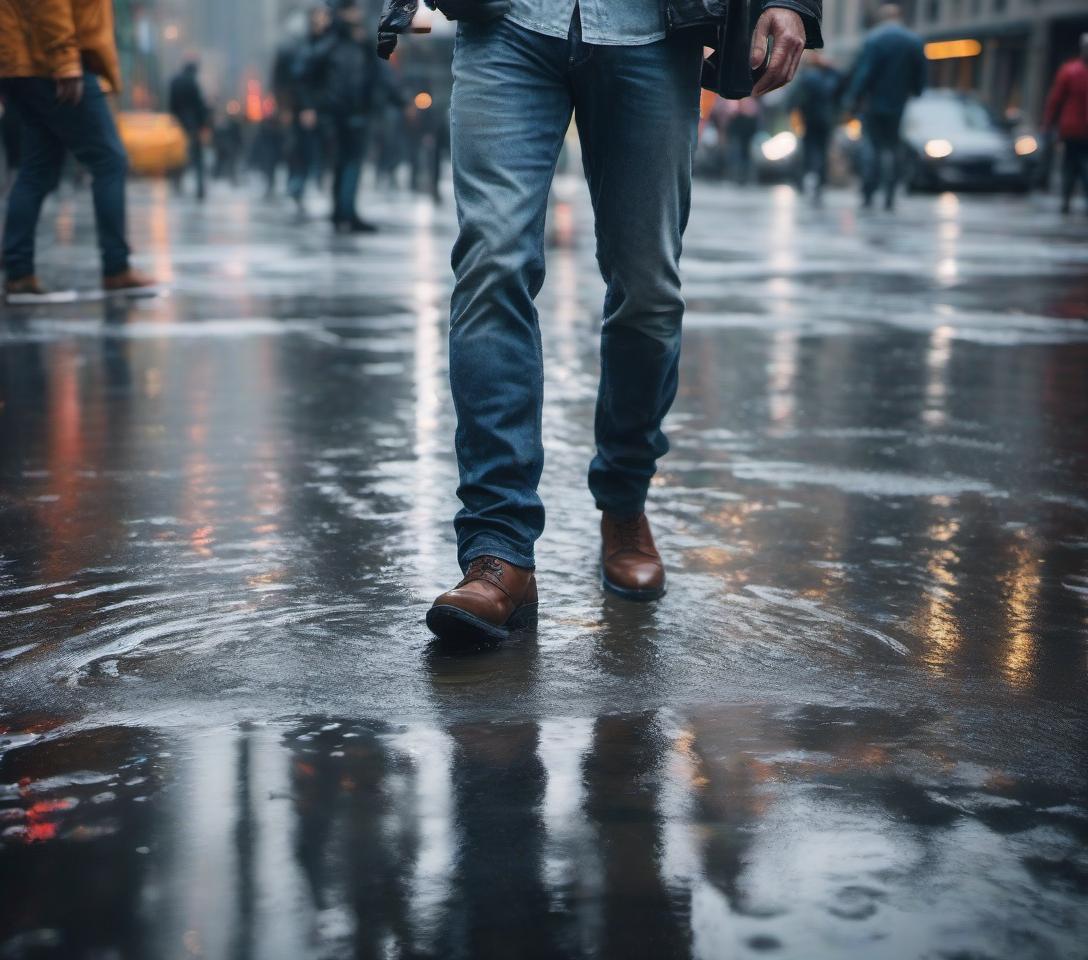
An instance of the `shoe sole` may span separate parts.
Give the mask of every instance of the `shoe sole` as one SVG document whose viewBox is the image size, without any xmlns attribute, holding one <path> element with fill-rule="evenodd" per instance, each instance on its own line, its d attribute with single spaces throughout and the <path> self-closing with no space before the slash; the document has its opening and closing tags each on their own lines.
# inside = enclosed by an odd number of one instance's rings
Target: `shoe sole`
<svg viewBox="0 0 1088 960">
<path fill-rule="evenodd" d="M 493 645 L 507 641 L 515 631 L 534 627 L 537 622 L 537 603 L 521 606 L 504 625 L 495 625 L 452 605 L 433 606 L 427 613 L 426 622 L 429 629 L 442 643 L 454 647 L 469 647 L 481 645 Z"/>
<path fill-rule="evenodd" d="M 57 291 L 43 294 L 23 293 L 5 293 L 5 302 L 11 306 L 26 305 L 42 305 L 68 303 L 73 303 L 79 301 L 79 295 L 77 291 Z"/>
<path fill-rule="evenodd" d="M 651 602 L 662 598 L 666 593 L 666 586 L 650 589 L 637 589 L 622 587 L 611 582 L 602 571 L 601 577 L 602 587 L 607 591 L 623 599 L 639 602 Z"/>
<path fill-rule="evenodd" d="M 107 297 L 124 297 L 130 299 L 153 299 L 165 294 L 166 288 L 160 285 L 156 285 L 149 287 L 144 287 L 122 288 L 109 290 L 104 288 L 102 293 Z"/>
</svg>

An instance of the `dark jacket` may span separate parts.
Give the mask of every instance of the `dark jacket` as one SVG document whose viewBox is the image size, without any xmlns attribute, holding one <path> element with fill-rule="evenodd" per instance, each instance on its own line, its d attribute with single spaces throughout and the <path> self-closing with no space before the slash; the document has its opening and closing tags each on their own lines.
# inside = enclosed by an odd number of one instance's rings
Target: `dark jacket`
<svg viewBox="0 0 1088 960">
<path fill-rule="evenodd" d="M 197 80 L 197 71 L 194 65 L 188 64 L 172 80 L 169 91 L 169 109 L 186 131 L 191 134 L 199 131 L 208 126 L 210 111 Z"/>
<path fill-rule="evenodd" d="M 309 109 L 318 109 L 321 104 L 326 66 L 322 59 L 328 52 L 325 46 L 325 34 L 310 34 L 290 40 L 278 49 L 273 63 L 272 80 L 272 89 L 278 103 L 284 108 L 296 113 Z"/>
<path fill-rule="evenodd" d="M 887 23 L 871 31 L 864 44 L 850 81 L 845 99 L 846 105 L 851 112 L 900 120 L 909 98 L 922 94 L 925 87 L 926 65 L 922 40 L 915 34 L 898 23 Z"/>
<path fill-rule="evenodd" d="M 839 114 L 839 94 L 842 84 L 842 75 L 831 66 L 805 66 L 791 86 L 790 108 L 798 111 L 802 117 L 806 131 L 821 132 L 830 131 L 834 126 Z"/>
<path fill-rule="evenodd" d="M 752 34 L 759 13 L 772 6 L 791 9 L 800 14 L 806 27 L 806 47 L 817 48 L 823 45 L 821 30 L 822 0 L 661 0 L 668 30 L 701 29 L 705 36 L 704 44 L 715 50 L 704 66 L 702 83 L 704 87 L 730 99 L 742 99 L 750 94 L 755 80 L 749 61 Z M 418 7 L 419 0 L 386 0 L 379 26 L 378 53 L 387 59 L 395 48 L 398 35 L 407 31 Z M 425 0 L 430 6 L 433 0 Z"/>
<path fill-rule="evenodd" d="M 315 106 L 323 112 L 340 117 L 362 115 L 370 112 L 378 79 L 376 60 L 371 50 L 352 36 L 349 25 L 338 21 L 307 50 L 300 80 L 311 91 Z"/>
</svg>

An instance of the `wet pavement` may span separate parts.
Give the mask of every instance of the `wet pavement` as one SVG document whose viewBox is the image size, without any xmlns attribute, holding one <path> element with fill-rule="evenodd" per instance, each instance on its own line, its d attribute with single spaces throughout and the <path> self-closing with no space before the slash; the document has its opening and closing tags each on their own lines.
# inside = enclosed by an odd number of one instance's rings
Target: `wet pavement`
<svg viewBox="0 0 1088 960">
<path fill-rule="evenodd" d="M 701 187 L 687 244 L 684 376 L 650 509 L 672 576 L 669 596 L 648 608 L 601 596 L 595 568 L 595 513 L 587 493 L 600 295 L 582 190 L 564 180 L 552 221 L 556 245 L 540 302 L 547 364 L 545 500 L 551 511 L 539 553 L 542 607 L 539 629 L 498 650 L 453 657 L 431 647 L 422 620 L 430 599 L 456 577 L 452 532 L 455 472 L 443 342 L 453 213 L 395 193 L 370 206 L 381 235 L 335 239 L 318 220 L 295 229 L 285 208 L 221 190 L 203 211 L 153 185 L 134 186 L 132 218 L 141 263 L 172 282 L 171 295 L 128 305 L 97 300 L 4 311 L 0 335 L 0 958 L 724 958 L 1086 958 L 1088 946 L 1088 226 L 1059 218 L 1048 199 L 909 197 L 896 217 L 860 217 L 844 193 L 814 213 L 787 191 Z M 94 263 L 86 201 L 66 196 L 49 211 L 42 274 L 93 287 Z"/>
</svg>

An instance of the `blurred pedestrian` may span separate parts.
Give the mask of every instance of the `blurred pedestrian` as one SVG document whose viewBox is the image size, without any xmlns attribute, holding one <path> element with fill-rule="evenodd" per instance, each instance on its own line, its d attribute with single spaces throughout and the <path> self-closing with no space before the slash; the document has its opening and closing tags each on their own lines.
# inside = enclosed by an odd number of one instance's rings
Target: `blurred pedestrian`
<svg viewBox="0 0 1088 960">
<path fill-rule="evenodd" d="M 194 55 L 190 55 L 170 84 L 169 95 L 169 109 L 184 130 L 188 140 L 189 154 L 189 168 L 194 172 L 197 199 L 203 201 L 206 193 L 204 153 L 204 140 L 208 133 L 211 114 L 199 82 L 199 59 Z"/>
<path fill-rule="evenodd" d="M 729 111 L 729 117 L 726 129 L 726 146 L 731 174 L 734 180 L 741 185 L 747 184 L 751 177 L 751 169 L 752 145 L 760 124 L 761 108 L 757 97 L 752 96 L 736 101 L 726 101 Z"/>
<path fill-rule="evenodd" d="M 100 75 L 115 91 L 121 84 L 111 0 L 0 0 L 0 71 L 7 105 L 19 119 L 21 158 L 19 170 L 9 196 L 3 239 L 6 296 L 13 302 L 25 302 L 48 295 L 35 275 L 35 237 L 43 201 L 58 185 L 66 151 L 72 153 L 91 173 L 104 290 L 145 294 L 155 281 L 130 267 L 125 218 L 127 158 L 99 79 Z"/>
<path fill-rule="evenodd" d="M 232 185 L 237 185 L 239 168 L 243 150 L 243 130 L 239 115 L 228 110 L 220 118 L 213 128 L 213 144 L 215 155 L 215 162 L 212 175 L 214 179 L 226 179 Z"/>
<path fill-rule="evenodd" d="M 315 81 L 320 70 L 318 60 L 323 54 L 322 42 L 332 24 L 329 8 L 323 4 L 310 9 L 306 34 L 300 39 L 290 42 L 284 50 L 285 60 L 279 82 L 277 97 L 291 112 L 292 132 L 288 164 L 289 171 L 288 194 L 302 212 L 306 186 L 310 178 L 316 178 L 319 169 L 322 140 L 318 111 L 320 92 Z"/>
<path fill-rule="evenodd" d="M 546 214 L 556 163 L 573 115 L 576 121 L 594 210 L 598 261 L 606 285 L 601 348 L 601 380 L 595 416 L 596 450 L 588 483 L 601 517 L 600 569 L 605 588 L 628 600 L 654 601 L 665 593 L 665 570 L 644 509 L 650 481 L 669 446 L 661 425 L 677 393 L 683 304 L 678 259 L 690 209 L 692 165 L 698 127 L 704 33 L 677 26 L 712 23 L 723 11 L 717 0 L 687 0 L 683 4 L 646 0 L 576 5 L 572 0 L 437 0 L 438 10 L 461 23 L 454 53 L 451 116 L 453 177 L 459 232 L 452 254 L 455 283 L 451 304 L 449 374 L 458 424 L 455 439 L 462 507 L 455 520 L 462 582 L 436 599 L 427 616 L 428 627 L 445 641 L 475 644 L 503 639 L 536 619 L 535 543 L 544 529 L 545 511 L 537 490 L 545 456 L 540 423 L 543 397 L 541 330 L 534 302 L 543 282 Z M 771 0 L 760 14 L 753 36 L 745 30 L 740 42 L 752 65 L 769 63 L 751 93 L 759 96 L 791 80 L 805 44 L 819 45 L 819 0 L 784 0 L 781 10 Z M 387 5 L 379 36 L 410 28 L 413 3 Z"/>
<path fill-rule="evenodd" d="M 811 198 L 814 205 L 820 206 L 827 179 L 828 155 L 831 139 L 839 111 L 839 93 L 842 81 L 841 75 L 827 58 L 815 51 L 808 51 L 805 56 L 804 66 L 792 87 L 791 107 L 799 112 L 804 126 L 802 187 Z"/>
<path fill-rule="evenodd" d="M 269 200 L 275 196 L 279 169 L 285 160 L 287 147 L 287 132 L 290 126 L 290 116 L 278 110 L 273 99 L 269 98 L 268 102 L 264 105 L 264 116 L 258 126 L 251 148 L 250 163 L 260 173 L 264 183 L 264 199 Z"/>
<path fill-rule="evenodd" d="M 376 226 L 360 217 L 357 211 L 357 197 L 366 145 L 368 115 L 374 100 L 375 87 L 379 81 L 376 58 L 368 43 L 360 9 L 353 0 L 334 0 L 333 20 L 325 35 L 315 45 L 308 72 L 317 94 L 321 109 L 328 122 L 334 145 L 331 224 L 338 233 L 367 233 L 376 231 Z"/>
<path fill-rule="evenodd" d="M 1058 71 L 1047 98 L 1044 116 L 1044 128 L 1049 131 L 1055 130 L 1063 145 L 1063 160 L 1061 181 L 1062 213 L 1070 213 L 1075 185 L 1079 181 L 1088 204 L 1088 32 L 1080 35 L 1080 55 L 1066 62 Z"/>
<path fill-rule="evenodd" d="M 883 192 L 885 210 L 894 210 L 896 190 L 901 172 L 901 124 L 907 101 L 923 92 L 926 80 L 926 64 L 921 37 L 903 26 L 901 8 L 896 4 L 886 4 L 877 11 L 878 24 L 868 35 L 848 86 L 845 101 L 851 112 L 861 117 L 863 137 L 862 195 L 865 208 L 871 207 L 878 189 Z"/>
</svg>

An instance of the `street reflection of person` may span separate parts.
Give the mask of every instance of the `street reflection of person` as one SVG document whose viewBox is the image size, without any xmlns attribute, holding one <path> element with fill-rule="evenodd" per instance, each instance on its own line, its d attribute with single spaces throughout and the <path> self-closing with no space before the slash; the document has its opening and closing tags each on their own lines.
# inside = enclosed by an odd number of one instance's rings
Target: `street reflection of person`
<svg viewBox="0 0 1088 960">
<path fill-rule="evenodd" d="M 877 191 L 883 192 L 885 210 L 893 210 L 901 169 L 900 148 L 902 119 L 907 102 L 924 91 L 926 67 L 922 39 L 902 25 L 901 8 L 895 4 L 886 4 L 877 11 L 878 25 L 867 37 L 848 85 L 845 101 L 852 112 L 861 116 L 863 137 L 862 182 L 863 207 L 871 207 Z"/>
<path fill-rule="evenodd" d="M 1061 208 L 1063 213 L 1070 214 L 1076 183 L 1080 183 L 1088 205 L 1088 32 L 1080 36 L 1080 55 L 1064 64 L 1058 71 L 1047 98 L 1044 116 L 1044 129 L 1056 130 L 1063 147 L 1063 159 L 1061 179 Z"/>
<path fill-rule="evenodd" d="M 35 236 L 44 200 L 59 184 L 65 154 L 70 151 L 91 174 L 98 243 L 101 254 L 104 291 L 143 295 L 154 285 L 153 279 L 131 268 L 125 223 L 127 159 L 99 77 L 116 91 L 121 83 L 111 0 L 36 0 L 32 4 L 1 0 L 0 5 L 0 76 L 3 80 L 6 104 L 19 120 L 21 164 L 8 199 L 3 244 L 6 296 L 9 302 L 30 302 L 48 295 L 35 273 Z"/>
<path fill-rule="evenodd" d="M 184 130 L 188 141 L 189 168 L 194 173 L 196 198 L 202 202 L 206 196 L 204 140 L 210 127 L 211 113 L 199 82 L 199 59 L 194 55 L 189 55 L 178 74 L 171 81 L 168 100 L 170 111 Z M 180 187 L 180 178 L 177 182 Z"/>
<path fill-rule="evenodd" d="M 803 187 L 815 205 L 820 205 L 827 179 L 828 153 L 832 134 L 838 115 L 838 96 L 842 81 L 841 75 L 826 58 L 811 51 L 806 57 L 806 64 L 797 79 L 791 97 L 791 107 L 799 112 L 804 126 L 803 143 Z"/>
<path fill-rule="evenodd" d="M 589 471 L 589 486 L 602 518 L 602 574 L 607 588 L 631 600 L 654 600 L 664 595 L 665 572 L 644 511 L 649 482 L 668 446 L 661 424 L 677 392 L 682 314 L 678 260 L 690 206 L 691 169 L 698 123 L 705 31 L 724 14 L 718 0 L 634 0 L 621 4 L 576 5 L 575 0 L 438 0 L 437 8 L 458 23 L 451 114 L 454 188 L 460 231 L 454 247 L 449 366 L 457 423 L 456 441 L 462 506 L 455 520 L 462 582 L 438 598 L 427 616 L 431 630 L 448 642 L 501 640 L 536 617 L 535 545 L 546 518 L 537 488 L 543 466 L 542 419 L 543 381 L 541 334 L 534 300 L 543 283 L 545 218 L 554 170 L 572 115 L 576 118 L 596 222 L 599 264 L 607 286 L 601 349 L 602 373 L 595 418 L 596 454 Z M 792 79 L 805 44 L 819 46 L 820 0 L 765 0 L 750 45 L 746 31 L 742 40 L 752 66 L 763 66 L 773 36 L 773 53 L 752 93 L 758 96 Z M 380 50 L 388 54 L 390 35 L 408 29 L 415 3 L 392 0 L 379 27 Z"/>
</svg>

